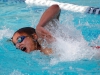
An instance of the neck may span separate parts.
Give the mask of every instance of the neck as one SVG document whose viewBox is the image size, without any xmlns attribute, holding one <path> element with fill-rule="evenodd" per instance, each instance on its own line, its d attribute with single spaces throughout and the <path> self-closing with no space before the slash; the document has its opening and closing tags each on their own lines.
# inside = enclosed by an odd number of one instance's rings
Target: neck
<svg viewBox="0 0 100 75">
<path fill-rule="evenodd" d="M 39 43 L 37 41 L 37 50 L 41 50 L 41 47 Z"/>
</svg>

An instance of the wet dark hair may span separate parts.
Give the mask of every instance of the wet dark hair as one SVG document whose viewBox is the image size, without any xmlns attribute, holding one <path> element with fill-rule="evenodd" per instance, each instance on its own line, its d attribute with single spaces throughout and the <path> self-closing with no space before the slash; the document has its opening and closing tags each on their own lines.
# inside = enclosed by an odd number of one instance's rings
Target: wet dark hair
<svg viewBox="0 0 100 75">
<path fill-rule="evenodd" d="M 35 33 L 36 35 L 36 32 L 34 28 L 30 27 L 25 27 L 21 28 L 14 33 L 13 35 L 18 32 L 19 33 L 25 33 L 30 36 L 32 37 L 32 33 L 33 35 Z M 11 41 L 12 41 L 13 37 L 7 40 L 8 42 Z"/>
<path fill-rule="evenodd" d="M 24 33 L 33 38 L 32 34 L 36 34 L 36 32 L 34 28 L 30 27 L 24 27 L 19 29 L 12 35 L 14 35 L 16 33 L 20 33 L 18 34 Z M 37 47 L 41 47 L 37 40 L 34 41 L 33 39 L 33 41 L 39 46 Z M 13 38 L 14 37 L 10 38 L 13 39 Z M 13 44 L 14 44 L 14 43 L 13 42 Z"/>
<path fill-rule="evenodd" d="M 19 29 L 14 33 L 15 35 L 16 32 L 21 33 L 25 33 L 30 36 L 35 33 L 36 33 L 35 29 L 31 27 L 24 27 Z"/>
<path fill-rule="evenodd" d="M 22 34 L 20 33 L 24 33 L 33 38 L 33 36 L 31 35 L 35 33 L 36 35 L 35 29 L 31 27 L 25 27 L 18 29 L 13 35 L 13 36 L 17 33 Z M 9 40 L 6 41 L 12 41 L 13 37 Z"/>
</svg>

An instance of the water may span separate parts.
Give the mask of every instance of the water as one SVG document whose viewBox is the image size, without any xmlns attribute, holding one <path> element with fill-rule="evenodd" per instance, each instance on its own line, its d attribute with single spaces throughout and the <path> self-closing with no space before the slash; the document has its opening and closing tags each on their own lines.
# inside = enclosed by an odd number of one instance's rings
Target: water
<svg viewBox="0 0 100 75">
<path fill-rule="evenodd" d="M 100 23 L 99 19 L 100 19 L 99 15 L 88 14 L 84 14 L 68 11 L 63 10 L 61 11 L 60 20 L 61 28 L 63 28 L 63 30 L 62 32 L 63 34 L 67 27 L 67 33 L 66 37 L 70 37 L 68 36 L 74 37 L 74 40 L 69 38 L 67 40 L 59 35 L 59 36 L 57 39 L 56 46 L 54 43 L 55 54 L 48 56 L 43 54 L 38 51 L 34 51 L 34 52 L 28 54 L 16 49 L 11 42 L 6 41 L 13 36 L 13 32 L 22 27 L 30 26 L 35 28 L 38 22 L 40 17 L 47 7 L 42 7 L 38 6 L 28 7 L 24 2 L 16 1 L 5 0 L 5 2 L 3 2 L 0 0 L 0 33 L 1 33 L 0 38 L 0 75 L 100 75 L 100 60 L 98 54 L 99 56 L 99 50 L 93 49 L 86 45 L 100 45 Z M 60 32 L 60 30 L 57 31 Z M 75 32 L 77 33 L 72 33 Z M 59 44 L 60 42 L 60 46 Z"/>
</svg>

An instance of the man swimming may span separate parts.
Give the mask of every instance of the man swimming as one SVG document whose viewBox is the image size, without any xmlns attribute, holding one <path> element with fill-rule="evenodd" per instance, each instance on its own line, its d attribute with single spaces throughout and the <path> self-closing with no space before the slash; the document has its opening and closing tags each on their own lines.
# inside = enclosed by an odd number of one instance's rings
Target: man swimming
<svg viewBox="0 0 100 75">
<path fill-rule="evenodd" d="M 42 43 L 45 41 L 48 43 L 50 43 L 54 41 L 55 41 L 55 39 L 48 30 L 45 29 L 45 28 L 47 25 L 49 29 L 51 27 L 49 23 L 49 22 L 53 22 L 53 26 L 55 26 L 54 22 L 55 23 L 54 19 L 55 20 L 59 20 L 60 11 L 60 7 L 56 4 L 51 6 L 43 13 L 42 17 L 41 17 L 39 22 L 36 28 L 37 29 L 35 29 L 31 27 L 25 27 L 20 29 L 15 32 L 12 38 L 12 41 L 13 43 L 16 47 L 17 48 L 23 51 L 28 53 L 35 50 L 40 50 L 40 52 L 43 52 L 45 54 L 49 54 L 53 53 L 52 49 L 47 47 L 44 47 Z M 99 49 L 100 47 L 100 46 L 98 46 L 94 47 L 96 46 L 92 47 L 95 48 Z"/>
<path fill-rule="evenodd" d="M 15 32 L 12 38 L 12 41 L 13 43 L 16 47 L 17 48 L 25 52 L 29 52 L 28 53 L 35 50 L 40 50 L 40 52 L 43 52 L 45 54 L 51 54 L 52 53 L 52 49 L 50 48 L 46 48 L 48 47 L 43 48 L 42 44 L 44 40 L 44 39 L 49 43 L 53 42 L 54 40 L 54 39 L 50 32 L 45 29 L 44 27 L 47 25 L 49 25 L 48 22 L 53 21 L 53 19 L 59 20 L 60 10 L 59 6 L 55 4 L 55 5 L 50 6 L 43 14 L 36 28 L 36 29 L 29 27 L 25 27 L 20 29 Z"/>
</svg>

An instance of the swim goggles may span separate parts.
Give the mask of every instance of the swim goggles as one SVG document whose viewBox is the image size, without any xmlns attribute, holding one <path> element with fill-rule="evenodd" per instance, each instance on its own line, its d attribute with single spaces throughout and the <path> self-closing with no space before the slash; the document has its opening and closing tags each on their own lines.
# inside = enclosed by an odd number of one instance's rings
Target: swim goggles
<svg viewBox="0 0 100 75">
<path fill-rule="evenodd" d="M 27 37 L 29 36 L 20 36 L 19 38 L 18 36 L 17 43 L 19 43 L 23 42 L 23 40 Z"/>
<path fill-rule="evenodd" d="M 16 44 L 14 43 L 12 44 L 16 45 L 18 43 L 19 43 L 23 42 L 26 37 L 29 37 L 27 36 L 20 36 L 19 38 L 18 36 L 17 43 Z M 7 40 L 8 42 L 13 40 L 11 39 L 13 38 Z"/>
</svg>

